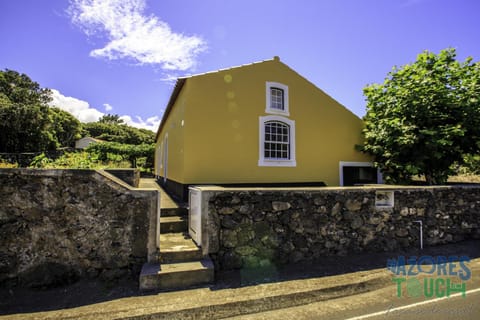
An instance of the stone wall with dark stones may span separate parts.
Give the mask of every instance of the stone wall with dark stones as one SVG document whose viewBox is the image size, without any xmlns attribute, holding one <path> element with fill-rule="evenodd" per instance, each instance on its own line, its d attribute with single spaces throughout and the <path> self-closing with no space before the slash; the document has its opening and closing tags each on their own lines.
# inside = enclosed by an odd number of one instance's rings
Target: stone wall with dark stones
<svg viewBox="0 0 480 320">
<path fill-rule="evenodd" d="M 0 284 L 40 287 L 61 284 L 83 277 L 99 277 L 106 280 L 130 276 L 137 277 L 142 264 L 147 261 L 147 256 L 157 248 L 150 238 L 155 231 L 156 226 L 151 226 L 152 216 L 156 214 L 158 194 L 156 190 L 141 190 L 132 188 L 120 182 L 109 179 L 109 175 L 99 171 L 85 170 L 0 169 Z"/>
<path fill-rule="evenodd" d="M 130 169 L 127 168 L 123 169 L 105 169 L 105 171 L 111 174 L 120 179 L 131 186 L 136 187 L 140 186 L 139 185 L 140 179 L 140 170 L 132 168 Z"/>
<path fill-rule="evenodd" d="M 419 247 L 419 220 L 423 222 L 424 246 L 428 246 L 450 243 L 473 238 L 480 239 L 480 186 L 449 186 L 447 187 L 426 187 L 370 188 L 366 187 L 352 188 L 321 188 L 306 190 L 231 190 L 227 189 L 210 191 L 206 187 L 204 192 L 208 197 L 208 208 L 203 214 L 203 242 L 214 260 L 217 268 L 225 270 L 274 264 L 297 263 L 302 261 L 319 259 L 326 255 L 347 255 L 351 253 L 391 251 L 415 247 Z M 378 190 L 392 190 L 394 194 L 394 207 L 376 207 L 376 195 Z"/>
</svg>

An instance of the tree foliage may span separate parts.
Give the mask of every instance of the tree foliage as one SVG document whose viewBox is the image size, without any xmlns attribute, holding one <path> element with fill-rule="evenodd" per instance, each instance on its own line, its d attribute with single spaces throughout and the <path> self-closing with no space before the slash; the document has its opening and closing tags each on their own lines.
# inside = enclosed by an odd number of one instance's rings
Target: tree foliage
<svg viewBox="0 0 480 320">
<path fill-rule="evenodd" d="M 84 134 L 92 137 L 106 141 L 106 142 L 90 145 L 86 151 L 97 156 L 102 161 L 120 161 L 125 160 L 130 162 L 133 167 L 141 166 L 147 170 L 153 167 L 154 157 L 154 143 L 155 135 L 152 131 L 144 129 L 140 129 L 126 125 L 115 120 L 116 119 L 121 121 L 118 116 L 108 115 L 102 118 L 97 122 L 84 124 Z"/>
<path fill-rule="evenodd" d="M 45 88 L 41 88 L 39 84 L 31 80 L 27 75 L 18 73 L 17 71 L 6 69 L 4 71 L 0 71 L 0 93 L 7 97 L 9 102 L 15 105 L 33 105 L 37 104 L 46 105 L 51 101 L 51 91 Z"/>
<path fill-rule="evenodd" d="M 45 150 L 54 150 L 57 146 L 55 139 L 50 129 L 49 107 L 37 104 L 31 105 L 16 105 L 9 103 L 0 105 L 0 152 L 10 152 L 14 153 L 25 152 L 33 152 Z"/>
<path fill-rule="evenodd" d="M 141 163 L 146 168 L 153 167 L 153 146 L 155 134 L 151 131 L 127 126 L 119 116 L 110 114 L 105 115 L 97 122 L 82 125 L 74 116 L 67 112 L 57 108 L 49 107 L 48 104 L 51 100 L 51 90 L 42 88 L 39 84 L 33 81 L 26 75 L 8 69 L 0 72 L 0 152 L 14 153 L 51 151 L 61 147 L 73 147 L 76 140 L 83 136 L 90 136 L 104 140 L 108 142 L 91 147 L 87 153 L 76 154 L 78 153 L 67 154 L 57 159 L 50 159 L 44 154 L 38 158 L 34 165 L 43 166 L 51 165 L 59 167 L 71 165 L 82 168 L 90 166 L 96 166 L 100 160 L 102 166 L 108 163 L 115 166 L 120 164 L 124 165 L 129 162 L 134 166 Z"/>
<path fill-rule="evenodd" d="M 363 89 L 367 104 L 367 112 L 365 118 L 365 143 L 362 149 L 374 156 L 377 166 L 381 168 L 386 179 L 394 183 L 407 183 L 413 175 L 425 175 L 428 184 L 443 184 L 451 173 L 452 163 L 462 164 L 466 155 L 479 154 L 480 122 L 480 64 L 472 62 L 471 57 L 462 62 L 457 61 L 455 49 L 445 49 L 437 55 L 427 51 L 420 54 L 415 62 L 393 70 L 388 75 L 383 84 L 372 84 Z"/>
<path fill-rule="evenodd" d="M 81 137 L 82 130 L 82 126 L 80 122 L 71 114 L 66 111 L 62 110 L 58 108 L 51 107 L 49 110 L 52 123 L 52 128 L 55 134 L 59 146 L 66 147 L 74 147 L 75 141 Z"/>
<path fill-rule="evenodd" d="M 122 120 L 119 115 L 111 114 L 108 114 L 104 115 L 97 121 L 101 123 L 112 124 L 124 124 L 123 118 Z"/>
<path fill-rule="evenodd" d="M 81 123 L 68 113 L 59 109 L 49 107 L 48 103 L 51 99 L 51 90 L 42 88 L 39 84 L 33 81 L 26 75 L 8 69 L 0 72 L 0 152 L 11 152 L 15 153 L 53 150 L 59 147 L 72 146 L 73 141 L 78 138 L 81 131 Z"/>
<path fill-rule="evenodd" d="M 125 168 L 130 166 L 129 161 L 117 160 L 112 160 L 108 159 L 105 161 L 100 160 L 96 154 L 85 152 L 68 152 L 55 159 L 50 158 L 44 153 L 42 153 L 33 159 L 29 167 L 35 168 L 54 169 L 94 169 L 117 168 Z"/>
<path fill-rule="evenodd" d="M 139 144 L 149 144 L 154 143 L 155 135 L 152 131 L 145 129 L 140 129 L 122 124 L 103 121 L 104 122 L 100 121 L 84 124 L 84 135 L 89 136 L 103 140 L 113 142 L 138 145 Z"/>
<path fill-rule="evenodd" d="M 131 162 L 133 167 L 136 167 L 137 160 L 141 158 L 146 158 L 144 164 L 147 169 L 153 167 L 154 155 L 154 144 L 142 144 L 136 145 L 124 144 L 113 142 L 103 142 L 105 143 L 90 144 L 86 150 L 88 153 L 95 154 L 100 161 L 114 160 L 113 158 L 116 154 L 122 158 L 117 160 L 127 160 Z"/>
</svg>

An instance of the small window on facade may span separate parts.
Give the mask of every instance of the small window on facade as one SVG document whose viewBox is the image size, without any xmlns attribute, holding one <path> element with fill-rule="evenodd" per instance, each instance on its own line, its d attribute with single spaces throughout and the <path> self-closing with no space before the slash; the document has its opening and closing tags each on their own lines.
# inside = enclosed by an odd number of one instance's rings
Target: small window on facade
<svg viewBox="0 0 480 320">
<path fill-rule="evenodd" d="M 284 123 L 277 121 L 270 121 L 265 123 L 264 154 L 264 159 L 273 159 L 290 160 L 290 129 L 288 125 Z"/>
<path fill-rule="evenodd" d="M 289 116 L 289 97 L 288 86 L 281 83 L 275 82 L 266 82 L 266 107 L 265 112 L 271 114 L 276 114 L 285 116 Z"/>
<path fill-rule="evenodd" d="M 270 89 L 271 99 L 270 98 L 271 103 L 270 108 L 274 109 L 283 110 L 284 110 L 284 92 L 282 89 L 274 87 L 273 87 Z"/>
</svg>

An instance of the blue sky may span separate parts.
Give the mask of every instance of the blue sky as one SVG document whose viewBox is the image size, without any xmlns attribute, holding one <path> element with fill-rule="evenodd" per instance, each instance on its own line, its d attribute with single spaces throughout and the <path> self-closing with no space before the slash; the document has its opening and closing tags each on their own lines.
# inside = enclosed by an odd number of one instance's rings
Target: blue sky
<svg viewBox="0 0 480 320">
<path fill-rule="evenodd" d="M 362 92 L 364 85 L 382 82 L 394 65 L 400 66 L 415 60 L 417 54 L 425 50 L 436 52 L 447 47 L 456 47 L 459 60 L 471 55 L 475 61 L 480 61 L 480 1 L 476 0 L 257 0 L 156 0 L 99 0 L 0 0 L 0 68 L 15 70 L 28 75 L 42 86 L 54 89 L 55 104 L 71 112 L 83 121 L 93 121 L 105 113 L 120 114 L 130 124 L 155 130 L 168 100 L 176 77 L 209 71 L 272 58 L 276 54 L 287 64 L 359 116 L 365 115 L 365 103 Z"/>
</svg>

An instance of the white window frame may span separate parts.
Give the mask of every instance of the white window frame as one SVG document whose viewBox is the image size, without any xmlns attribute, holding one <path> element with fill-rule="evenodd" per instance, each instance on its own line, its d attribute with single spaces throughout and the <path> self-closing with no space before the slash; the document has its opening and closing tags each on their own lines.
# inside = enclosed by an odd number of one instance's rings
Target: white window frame
<svg viewBox="0 0 480 320">
<path fill-rule="evenodd" d="M 289 116 L 289 99 L 288 86 L 277 82 L 266 82 L 266 107 L 265 112 L 271 114 L 276 114 L 280 115 Z M 277 88 L 282 90 L 283 92 L 283 110 L 275 108 L 271 108 L 271 89 L 273 88 Z"/>
<path fill-rule="evenodd" d="M 263 116 L 259 117 L 259 155 L 258 166 L 277 167 L 296 167 L 296 160 L 295 137 L 295 121 L 281 116 L 270 115 L 268 116 Z M 270 121 L 276 121 L 284 123 L 289 126 L 290 131 L 289 133 L 290 151 L 290 159 L 273 159 L 265 158 L 265 151 L 264 147 L 265 139 L 265 123 Z"/>
<path fill-rule="evenodd" d="M 339 182 L 340 186 L 344 186 L 343 167 L 374 167 L 374 164 L 371 162 L 358 162 L 340 161 L 339 164 Z M 377 183 L 382 185 L 383 181 L 383 177 L 381 172 L 378 168 L 377 171 Z"/>
</svg>

